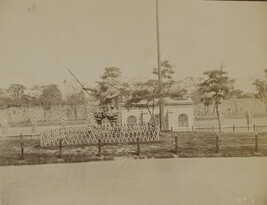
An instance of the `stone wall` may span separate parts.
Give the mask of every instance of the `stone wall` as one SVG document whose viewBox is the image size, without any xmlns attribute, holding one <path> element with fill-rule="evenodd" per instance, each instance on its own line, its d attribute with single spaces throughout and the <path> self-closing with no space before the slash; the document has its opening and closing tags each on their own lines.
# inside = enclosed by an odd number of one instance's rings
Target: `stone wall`
<svg viewBox="0 0 267 205">
<path fill-rule="evenodd" d="M 0 110 L 0 121 L 6 121 L 9 123 L 29 122 L 34 118 L 38 121 L 60 121 L 63 117 L 67 120 L 74 121 L 72 120 L 87 120 L 93 116 L 92 113 L 94 112 L 95 106 L 94 106 L 87 104 L 86 106 L 84 105 L 78 106 L 77 111 L 77 119 L 76 119 L 74 109 L 70 108 L 72 107 L 67 105 L 61 106 L 56 106 L 51 108 L 53 109 L 49 110 L 45 110 L 41 107 L 15 107 Z"/>
<path fill-rule="evenodd" d="M 251 111 L 253 116 L 263 116 L 264 114 L 265 109 L 264 104 L 260 99 L 253 98 L 251 99 L 238 99 L 235 101 L 230 99 L 226 100 L 223 100 L 222 105 L 223 115 L 226 117 L 245 117 L 247 113 L 248 109 L 249 110 Z M 194 105 L 194 114 L 196 117 L 201 116 L 205 116 L 204 107 L 204 105 L 202 104 L 196 104 L 198 105 Z M 213 111 L 213 105 L 209 105 L 209 112 L 206 116 L 211 116 Z"/>
</svg>

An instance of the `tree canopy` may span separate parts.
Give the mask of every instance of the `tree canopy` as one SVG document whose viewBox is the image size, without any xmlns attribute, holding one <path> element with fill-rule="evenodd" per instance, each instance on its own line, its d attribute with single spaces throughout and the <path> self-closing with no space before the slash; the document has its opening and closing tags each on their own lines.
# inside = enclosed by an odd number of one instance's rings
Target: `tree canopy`
<svg viewBox="0 0 267 205">
<path fill-rule="evenodd" d="M 127 94 L 129 84 L 121 79 L 121 72 L 119 68 L 115 67 L 106 67 L 104 73 L 100 77 L 100 81 L 96 81 L 96 87 L 92 88 L 83 88 L 91 91 L 93 96 L 98 100 L 100 101 L 100 104 L 103 104 L 106 99 L 106 98 L 113 97 L 117 97 L 121 99 Z"/>
<path fill-rule="evenodd" d="M 267 113 L 267 101 L 266 97 L 267 93 L 266 80 L 264 80 L 256 79 L 253 84 L 255 87 L 257 92 L 256 97 L 260 99 L 264 102 L 265 106 L 265 113 Z M 267 78 L 267 69 L 264 70 L 265 74 L 265 78 Z"/>
<path fill-rule="evenodd" d="M 60 105 L 62 102 L 62 94 L 60 90 L 56 84 L 50 84 L 46 86 L 45 85 L 40 98 L 40 102 L 42 106 L 45 110 L 49 110 L 53 107 L 51 106 Z"/>
<path fill-rule="evenodd" d="M 184 89 L 178 89 L 174 86 L 175 84 L 175 80 L 173 80 L 173 76 L 174 72 L 173 67 L 168 60 L 162 61 L 162 70 L 161 68 L 162 76 L 162 83 L 160 84 L 158 80 L 158 69 L 154 68 L 152 72 L 153 76 L 152 78 L 146 80 L 135 82 L 131 88 L 131 91 L 125 103 L 125 107 L 129 109 L 129 108 L 134 107 L 146 107 L 155 123 L 154 114 L 154 109 L 157 104 L 160 97 L 160 87 L 161 89 L 161 94 L 163 98 L 167 97 L 172 98 L 178 98 L 184 96 L 186 92 Z"/>
<path fill-rule="evenodd" d="M 202 74 L 207 78 L 203 81 L 203 82 L 199 84 L 199 88 L 198 91 L 203 94 L 202 95 L 203 97 L 201 98 L 202 102 L 207 103 L 214 102 L 215 107 L 219 126 L 219 130 L 221 130 L 221 114 L 222 114 L 219 106 L 221 105 L 222 101 L 223 98 L 224 100 L 231 90 L 233 82 L 227 75 L 227 72 L 220 70 L 210 70 L 212 71 L 207 71 Z"/>
</svg>

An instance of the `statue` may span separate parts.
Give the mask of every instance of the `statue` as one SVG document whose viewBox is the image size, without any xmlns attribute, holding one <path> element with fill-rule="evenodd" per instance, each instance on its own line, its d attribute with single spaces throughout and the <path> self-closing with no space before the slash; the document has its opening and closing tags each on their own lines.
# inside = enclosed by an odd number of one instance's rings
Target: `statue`
<svg viewBox="0 0 267 205">
<path fill-rule="evenodd" d="M 99 105 L 100 111 L 94 113 L 94 117 L 98 125 L 100 125 L 102 124 L 102 120 L 106 118 L 108 119 L 112 126 L 116 125 L 118 122 L 119 115 L 119 111 L 115 108 L 117 106 L 118 109 L 118 102 L 119 94 L 116 90 L 112 89 L 107 89 L 106 92 L 102 92 L 100 95 L 100 100 Z M 85 88 L 83 85 L 74 75 L 69 69 L 67 69 L 69 72 L 76 80 L 81 86 L 83 90 L 84 90 L 89 94 L 88 90 L 91 91 L 96 91 L 93 89 L 89 88 Z"/>
<path fill-rule="evenodd" d="M 116 105 L 118 108 L 118 99 L 119 95 L 116 91 L 112 91 L 111 89 L 101 94 L 99 105 L 100 110 L 99 111 L 94 113 L 94 117 L 98 125 L 101 125 L 104 118 L 108 119 L 112 126 L 116 125 L 118 122 L 119 115 L 119 111 L 116 109 Z M 89 88 L 83 88 L 85 87 L 81 88 L 84 90 L 92 90 Z"/>
</svg>

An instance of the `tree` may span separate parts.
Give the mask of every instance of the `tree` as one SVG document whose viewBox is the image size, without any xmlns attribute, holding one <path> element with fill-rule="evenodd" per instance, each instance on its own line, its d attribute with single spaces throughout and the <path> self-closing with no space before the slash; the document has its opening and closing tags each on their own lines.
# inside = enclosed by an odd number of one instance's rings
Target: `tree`
<svg viewBox="0 0 267 205">
<path fill-rule="evenodd" d="M 77 110 L 79 105 L 83 105 L 87 102 L 86 101 L 85 95 L 83 91 L 79 91 L 81 92 L 75 92 L 68 96 L 67 95 L 66 103 L 71 106 L 72 110 L 74 111 L 75 119 L 76 120 L 78 119 Z"/>
<path fill-rule="evenodd" d="M 92 88 L 82 88 L 85 90 L 90 90 L 95 98 L 100 101 L 99 105 L 102 105 L 107 97 L 114 97 L 116 106 L 118 109 L 118 102 L 123 100 L 123 98 L 127 95 L 128 91 L 128 83 L 123 81 L 121 78 L 121 72 L 119 68 L 115 67 L 109 67 L 105 68 L 104 74 L 100 76 L 100 81 L 96 81 L 96 87 Z"/>
<path fill-rule="evenodd" d="M 22 85 L 20 84 L 12 84 L 9 88 L 5 90 L 3 88 L 0 95 L 1 100 L 1 104 L 0 102 L 2 108 L 15 107 L 25 107 L 39 105 L 38 103 L 39 103 L 38 99 L 40 95 L 41 91 L 40 89 L 39 91 L 39 95 L 33 95 L 33 93 L 36 88 L 36 87 L 40 88 L 38 87 L 40 86 L 33 86 L 33 88 L 27 89 Z"/>
<path fill-rule="evenodd" d="M 176 86 L 178 89 L 186 91 L 186 96 L 191 98 L 193 100 L 194 104 L 198 104 L 201 103 L 201 99 L 202 95 L 198 90 L 198 85 L 204 80 L 203 77 L 193 77 L 189 76 L 185 78 L 176 82 Z"/>
<path fill-rule="evenodd" d="M 245 96 L 244 91 L 243 91 L 239 89 L 235 89 L 234 86 L 233 84 L 233 86 L 229 93 L 226 97 L 226 99 L 227 99 L 231 100 L 233 104 L 235 109 L 233 113 L 235 115 L 239 114 L 238 113 L 238 99 L 244 98 Z"/>
<path fill-rule="evenodd" d="M 154 124 L 155 122 L 154 115 L 155 101 L 158 97 L 157 86 L 156 86 L 154 81 L 152 80 L 145 80 L 147 81 L 143 81 L 135 82 L 133 86 L 132 87 L 130 96 L 128 98 L 125 103 L 125 107 L 129 109 L 129 108 L 134 107 L 145 107 L 147 108 L 150 115 L 153 120 Z M 152 102 L 152 110 L 150 109 L 150 105 Z"/>
<path fill-rule="evenodd" d="M 158 73 L 158 69 L 154 68 L 152 72 L 152 73 L 155 76 L 151 79 L 150 79 L 143 81 L 135 82 L 133 85 L 128 99 L 126 100 L 125 105 L 126 108 L 137 107 L 146 107 L 154 123 L 156 123 L 156 121 L 154 117 L 154 110 L 156 105 L 158 105 L 160 96 L 159 95 L 160 86 L 159 82 L 157 78 Z M 161 68 L 162 76 L 162 82 L 161 86 L 162 97 L 179 98 L 182 96 L 186 93 L 184 89 L 178 89 L 173 85 L 175 85 L 175 81 L 173 79 L 173 73 L 174 75 L 173 66 L 168 62 L 170 61 L 166 60 L 162 63 L 162 70 Z"/>
<path fill-rule="evenodd" d="M 10 99 L 11 100 L 6 93 L 6 90 L 1 88 L 0 89 L 0 109 L 4 109 L 9 107 L 10 103 Z"/>
<path fill-rule="evenodd" d="M 45 114 L 46 112 L 46 111 L 51 109 L 53 107 L 51 106 L 60 105 L 62 102 L 62 94 L 60 90 L 56 84 L 50 84 L 46 86 L 45 85 L 39 100 L 41 105 L 44 109 Z"/>
<path fill-rule="evenodd" d="M 265 112 L 267 115 L 267 98 L 266 100 L 267 93 L 266 84 L 266 80 L 264 81 L 265 80 L 256 79 L 253 84 L 255 87 L 257 91 L 257 93 L 256 97 L 262 100 L 265 106 Z M 266 78 L 267 76 L 267 69 L 264 70 L 265 72 L 266 77 L 265 75 Z"/>
<path fill-rule="evenodd" d="M 12 84 L 7 90 L 7 91 L 9 95 L 9 107 L 19 107 L 28 105 L 29 101 L 30 100 L 28 96 L 24 94 L 24 92 L 26 88 L 21 84 Z"/>
<path fill-rule="evenodd" d="M 204 107 L 205 111 L 204 109 L 204 114 L 206 115 L 210 112 L 209 107 L 210 109 L 210 105 L 212 105 L 214 100 L 213 99 L 213 98 L 208 95 L 204 95 L 206 94 L 202 95 L 201 95 L 200 99 L 203 104 L 205 108 Z"/>
<path fill-rule="evenodd" d="M 159 75 L 158 68 L 154 68 L 152 74 L 154 74 L 154 76 L 151 80 L 150 78 L 151 83 L 153 83 L 156 90 L 155 90 L 158 95 L 158 99 L 160 96 L 159 97 L 160 86 L 162 86 L 161 87 L 162 97 L 166 97 L 171 95 L 171 92 L 174 96 L 175 95 L 174 91 L 171 89 L 175 82 L 173 79 L 173 75 L 174 73 L 173 66 L 168 62 L 170 61 L 166 60 L 161 63 L 161 72 L 162 80 L 161 85 L 160 84 L 157 77 Z"/>
<path fill-rule="evenodd" d="M 23 94 L 24 94 L 25 87 L 21 84 L 12 84 L 8 89 L 8 91 L 13 99 L 21 99 Z"/>
<path fill-rule="evenodd" d="M 30 100 L 30 105 L 33 106 L 39 106 L 41 104 L 40 100 L 40 96 L 41 96 L 45 87 L 46 86 L 34 85 L 32 87 L 27 90 L 27 95 L 29 96 Z"/>
<path fill-rule="evenodd" d="M 227 75 L 227 72 L 220 70 L 211 70 L 213 71 L 208 71 L 203 73 L 203 75 L 207 77 L 206 78 L 203 82 L 199 84 L 199 92 L 203 93 L 204 95 L 203 99 L 206 98 L 210 98 L 210 100 L 214 101 L 214 104 L 218 122 L 219 127 L 219 131 L 221 131 L 221 112 L 220 107 L 223 99 L 227 96 L 231 89 L 232 83 L 232 82 Z"/>
</svg>

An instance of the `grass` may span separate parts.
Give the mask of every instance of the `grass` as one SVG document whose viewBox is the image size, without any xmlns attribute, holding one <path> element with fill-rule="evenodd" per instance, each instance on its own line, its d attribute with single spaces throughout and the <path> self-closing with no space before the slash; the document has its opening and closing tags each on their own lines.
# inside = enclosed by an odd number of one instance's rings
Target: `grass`
<svg viewBox="0 0 267 205">
<path fill-rule="evenodd" d="M 163 132 L 160 137 L 160 142 L 147 143 L 143 143 L 140 145 L 141 151 L 141 156 L 137 156 L 136 153 L 137 148 L 136 144 L 127 144 L 105 145 L 102 148 L 102 156 L 98 157 L 98 147 L 94 145 L 70 146 L 63 146 L 61 159 L 59 156 L 59 152 L 58 147 L 40 147 L 39 140 L 35 139 L 30 139 L 24 140 L 24 160 L 19 159 L 21 158 L 20 140 L 4 140 L 0 141 L 0 163 L 2 166 L 13 165 L 47 164 L 54 163 L 68 163 L 111 160 L 120 157 L 147 158 L 149 159 L 154 158 L 171 158 L 175 157 L 188 158 L 219 157 L 242 157 L 267 156 L 267 133 L 259 133 L 259 152 L 255 154 L 255 140 L 254 133 L 219 133 L 219 153 L 216 153 L 215 145 L 216 141 L 216 133 L 210 132 Z M 178 136 L 178 155 L 176 155 L 174 145 L 174 136 Z"/>
</svg>

